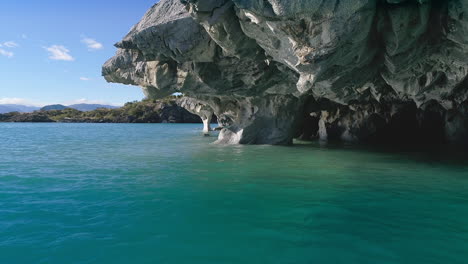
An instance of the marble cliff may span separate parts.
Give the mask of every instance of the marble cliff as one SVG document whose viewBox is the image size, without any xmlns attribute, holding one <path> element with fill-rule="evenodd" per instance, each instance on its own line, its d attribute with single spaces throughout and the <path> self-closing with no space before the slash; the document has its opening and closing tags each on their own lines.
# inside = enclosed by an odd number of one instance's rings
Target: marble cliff
<svg viewBox="0 0 468 264">
<path fill-rule="evenodd" d="M 304 139 L 338 139 L 348 141 L 360 141 L 411 142 L 418 141 L 466 143 L 468 127 L 468 1 L 463 0 L 194 0 L 162 0 L 149 10 L 140 22 L 134 26 L 125 38 L 116 44 L 118 54 L 103 65 L 103 75 L 107 81 L 141 86 L 146 95 L 151 98 L 159 98 L 178 92 L 185 94 L 183 106 L 203 119 L 206 125 L 214 112 L 223 128 L 217 141 L 223 143 L 260 144 L 289 144 L 295 136 Z"/>
</svg>

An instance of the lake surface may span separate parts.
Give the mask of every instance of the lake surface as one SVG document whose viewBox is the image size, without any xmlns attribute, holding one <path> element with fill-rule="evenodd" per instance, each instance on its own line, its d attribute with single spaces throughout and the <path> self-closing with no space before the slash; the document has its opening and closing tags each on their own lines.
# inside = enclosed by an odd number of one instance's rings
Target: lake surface
<svg viewBox="0 0 468 264">
<path fill-rule="evenodd" d="M 42 263 L 46 264 L 81 263 L 198 263 L 202 264 L 239 263 L 321 263 L 370 263 L 468 263 L 468 166 L 462 158 L 455 160 L 443 154 L 429 154 L 372 150 L 350 146 L 321 146 L 317 144 L 299 144 L 293 147 L 265 146 L 222 146 L 211 144 L 216 138 L 201 136 L 201 125 L 171 124 L 0 124 L 0 263 Z"/>
</svg>

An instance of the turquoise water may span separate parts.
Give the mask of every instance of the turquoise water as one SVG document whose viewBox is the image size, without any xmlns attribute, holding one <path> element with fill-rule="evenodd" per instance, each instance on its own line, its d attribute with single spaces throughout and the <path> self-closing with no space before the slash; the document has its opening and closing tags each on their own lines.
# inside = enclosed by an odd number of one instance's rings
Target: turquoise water
<svg viewBox="0 0 468 264">
<path fill-rule="evenodd" d="M 161 124 L 0 124 L 0 263 L 172 263 L 178 264 L 191 263 L 299 263 L 468 263 L 468 165 L 462 160 L 453 161 L 444 155 L 424 155 L 416 153 L 376 151 L 347 146 L 335 147 L 302 144 L 292 147 L 254 146 L 221 146 L 210 144 L 216 137 L 201 137 L 200 125 Z"/>
</svg>

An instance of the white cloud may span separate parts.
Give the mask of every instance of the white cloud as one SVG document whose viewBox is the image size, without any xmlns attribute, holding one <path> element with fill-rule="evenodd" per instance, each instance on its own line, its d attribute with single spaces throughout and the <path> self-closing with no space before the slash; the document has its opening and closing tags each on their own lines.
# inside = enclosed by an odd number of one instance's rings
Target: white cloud
<svg viewBox="0 0 468 264">
<path fill-rule="evenodd" d="M 0 104 L 16 104 L 30 106 L 35 106 L 40 107 L 44 106 L 44 103 L 40 103 L 35 101 L 23 98 L 0 98 Z"/>
<path fill-rule="evenodd" d="M 71 52 L 66 48 L 64 46 L 58 45 L 53 45 L 49 47 L 44 47 L 44 49 L 45 49 L 50 53 L 49 58 L 53 60 L 73 61 L 75 60 L 69 53 Z"/>
<path fill-rule="evenodd" d="M 86 98 L 82 98 L 74 100 L 65 102 L 64 105 L 82 104 L 99 104 L 106 105 L 119 106 L 121 105 L 106 102 L 101 100 L 90 100 Z"/>
<path fill-rule="evenodd" d="M 95 40 L 90 38 L 83 38 L 82 41 L 82 43 L 86 44 L 88 48 L 90 51 L 99 50 L 103 48 L 103 45 Z"/>
<path fill-rule="evenodd" d="M 79 79 L 83 81 L 88 81 L 92 79 L 85 77 L 84 77 L 80 77 Z"/>
<path fill-rule="evenodd" d="M 3 45 L 4 47 L 9 48 L 15 48 L 19 46 L 16 42 L 12 41 L 7 41 L 9 42 L 4 42 Z"/>
<path fill-rule="evenodd" d="M 77 99 L 70 102 L 73 104 L 105 104 L 105 102 L 104 101 L 96 100 L 90 100 L 86 98 L 79 98 L 81 99 Z"/>
<path fill-rule="evenodd" d="M 14 53 L 12 52 L 10 52 L 0 48 L 0 55 L 10 58 L 14 56 Z"/>
<path fill-rule="evenodd" d="M 28 39 L 28 36 L 26 34 L 22 34 L 21 37 L 24 39 Z"/>
</svg>

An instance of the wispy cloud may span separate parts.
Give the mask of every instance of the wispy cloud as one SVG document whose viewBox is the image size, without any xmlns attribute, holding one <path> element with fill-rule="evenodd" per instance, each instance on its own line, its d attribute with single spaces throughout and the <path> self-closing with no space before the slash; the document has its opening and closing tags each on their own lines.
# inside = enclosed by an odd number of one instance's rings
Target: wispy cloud
<svg viewBox="0 0 468 264">
<path fill-rule="evenodd" d="M 35 102 L 35 101 L 23 98 L 0 98 L 0 104 L 15 104 L 31 106 L 35 106 L 40 107 L 44 105 L 43 103 Z"/>
<path fill-rule="evenodd" d="M 75 100 L 64 102 L 64 105 L 82 104 L 97 104 L 106 105 L 119 106 L 121 105 L 105 102 L 107 101 L 97 100 L 90 100 L 86 98 L 81 98 Z"/>
<path fill-rule="evenodd" d="M 53 45 L 49 47 L 43 47 L 50 53 L 49 58 L 53 60 L 72 61 L 76 60 L 70 55 L 70 51 L 66 48 L 64 46 L 58 45 Z"/>
<path fill-rule="evenodd" d="M 87 46 L 90 51 L 99 50 L 103 48 L 103 45 L 95 40 L 90 38 L 83 38 L 81 41 Z"/>
<path fill-rule="evenodd" d="M 28 39 L 28 36 L 26 34 L 22 34 L 21 37 L 24 39 Z"/>
<path fill-rule="evenodd" d="M 85 77 L 80 77 L 79 79 L 83 81 L 89 81 L 92 79 Z"/>
<path fill-rule="evenodd" d="M 0 55 L 5 57 L 10 58 L 14 56 L 14 53 L 10 51 L 6 50 L 7 49 L 15 48 L 18 47 L 18 44 L 12 41 L 6 41 L 8 42 L 0 43 Z"/>
<path fill-rule="evenodd" d="M 0 44 L 0 46 L 2 46 L 8 48 L 15 48 L 19 46 L 16 42 L 12 41 L 7 41 L 9 42 L 5 42 L 2 44 Z"/>
<path fill-rule="evenodd" d="M 3 49 L 0 48 L 0 55 L 4 56 L 8 58 L 10 58 L 14 56 L 14 53 L 9 51 L 7 51 Z"/>
</svg>

